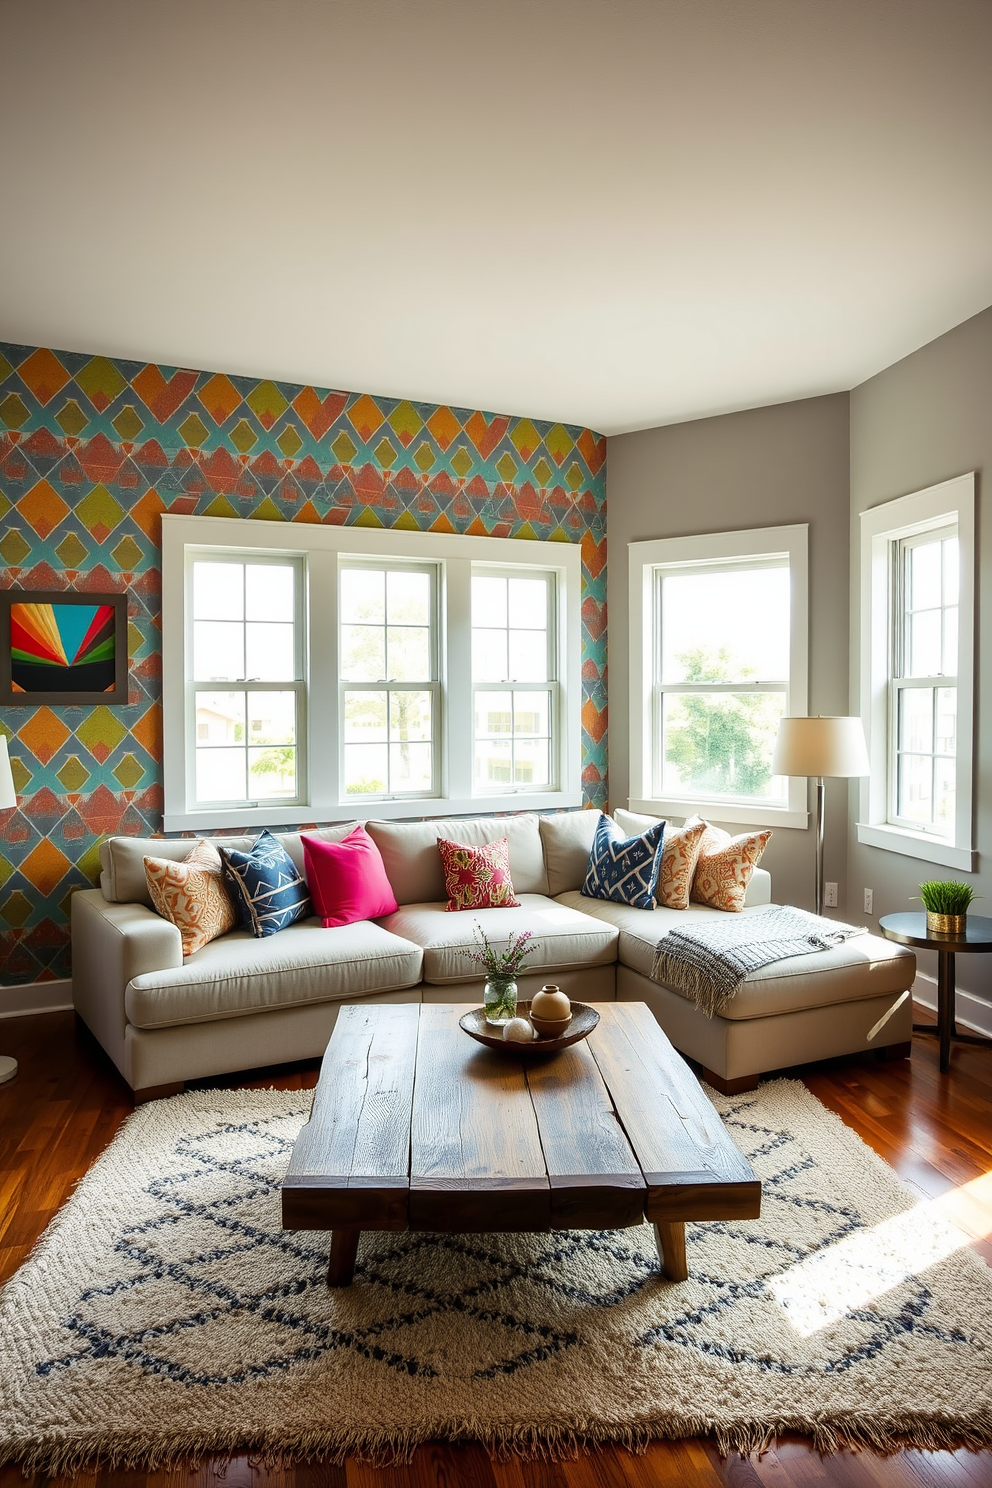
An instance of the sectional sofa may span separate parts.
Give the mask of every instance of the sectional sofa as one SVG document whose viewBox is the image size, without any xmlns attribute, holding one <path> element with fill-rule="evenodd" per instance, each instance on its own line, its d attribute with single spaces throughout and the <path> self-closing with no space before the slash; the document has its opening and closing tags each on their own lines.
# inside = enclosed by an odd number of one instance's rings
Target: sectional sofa
<svg viewBox="0 0 992 1488">
<path fill-rule="evenodd" d="M 182 859 L 190 851 L 190 839 L 111 838 L 103 844 L 100 888 L 75 892 L 72 902 L 73 992 L 76 1010 L 140 1100 L 182 1089 L 183 1081 L 321 1055 L 344 1002 L 481 1002 L 481 977 L 467 956 L 476 922 L 495 940 L 528 928 L 540 944 L 519 984 L 523 998 L 549 979 L 577 999 L 646 1001 L 676 1047 L 699 1063 L 717 1088 L 730 1092 L 752 1087 L 761 1072 L 868 1049 L 906 1054 L 911 1036 L 912 953 L 870 934 L 833 949 L 772 964 L 749 977 L 725 1016 L 708 1019 L 687 999 L 649 977 L 656 943 L 673 924 L 720 913 L 694 904 L 687 910 L 642 910 L 584 897 L 580 891 L 599 813 L 586 812 L 404 823 L 368 821 L 399 907 L 383 919 L 328 929 L 312 918 L 261 940 L 240 929 L 222 936 L 183 960 L 179 930 L 152 910 L 143 870 L 144 855 Z M 518 908 L 447 913 L 437 837 L 475 845 L 506 836 Z M 751 878 L 743 914 L 760 914 L 771 899 L 771 877 L 759 867 Z M 300 835 L 279 837 L 301 871 L 304 865 Z M 327 840 L 340 840 L 356 823 L 319 831 Z M 249 837 L 213 838 L 218 846 L 248 847 Z"/>
</svg>

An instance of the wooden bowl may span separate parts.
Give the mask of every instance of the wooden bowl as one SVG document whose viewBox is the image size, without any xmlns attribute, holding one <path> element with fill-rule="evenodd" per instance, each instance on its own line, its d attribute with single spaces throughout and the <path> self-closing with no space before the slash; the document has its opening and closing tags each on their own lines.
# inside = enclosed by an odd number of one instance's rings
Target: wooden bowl
<svg viewBox="0 0 992 1488">
<path fill-rule="evenodd" d="M 473 1009 L 460 1018 L 459 1025 L 469 1036 L 488 1047 L 507 1053 L 525 1056 L 550 1054 L 588 1038 L 600 1021 L 600 1015 L 594 1008 L 574 1000 L 571 1004 L 572 1013 L 564 1033 L 554 1037 L 541 1036 L 529 1043 L 503 1040 L 502 1032 L 489 1032 L 494 1026 L 486 1022 L 484 1008 Z M 520 1001 L 517 1005 L 517 1015 L 529 1017 L 530 1001 Z"/>
<path fill-rule="evenodd" d="M 528 1015 L 533 1026 L 541 1037 L 558 1038 L 565 1034 L 571 1023 L 573 1016 L 572 1012 L 566 1017 L 555 1019 L 537 1016 L 532 1012 Z"/>
</svg>

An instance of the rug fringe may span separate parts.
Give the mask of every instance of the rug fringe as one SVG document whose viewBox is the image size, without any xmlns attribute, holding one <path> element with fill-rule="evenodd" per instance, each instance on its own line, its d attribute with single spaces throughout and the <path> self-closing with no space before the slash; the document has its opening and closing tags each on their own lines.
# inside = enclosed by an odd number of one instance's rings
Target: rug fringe
<svg viewBox="0 0 992 1488">
<path fill-rule="evenodd" d="M 394 1433 L 367 1429 L 351 1431 L 310 1430 L 288 1437 L 271 1432 L 247 1436 L 235 1430 L 206 1437 L 190 1433 L 168 1433 L 152 1441 L 143 1433 L 111 1441 L 48 1439 L 0 1442 L 0 1466 L 19 1466 L 24 1475 L 70 1476 L 95 1470 L 132 1471 L 185 1468 L 195 1470 L 209 1457 L 228 1462 L 238 1454 L 255 1458 L 272 1468 L 319 1460 L 341 1466 L 349 1457 L 379 1467 L 409 1463 L 417 1449 L 429 1442 L 478 1443 L 496 1460 L 565 1461 L 605 1445 L 619 1446 L 634 1454 L 643 1454 L 653 1441 L 711 1437 L 722 1456 L 764 1454 L 784 1432 L 808 1436 L 815 1451 L 825 1455 L 846 1449 L 869 1450 L 886 1456 L 905 1449 L 978 1451 L 992 1447 L 992 1411 L 965 1420 L 917 1414 L 885 1421 L 855 1418 L 808 1420 L 784 1417 L 772 1422 L 743 1420 L 714 1427 L 700 1417 L 660 1417 L 627 1426 L 612 1422 L 582 1426 L 524 1424 L 509 1431 L 476 1421 L 454 1424 L 442 1432 L 435 1427 Z"/>
</svg>

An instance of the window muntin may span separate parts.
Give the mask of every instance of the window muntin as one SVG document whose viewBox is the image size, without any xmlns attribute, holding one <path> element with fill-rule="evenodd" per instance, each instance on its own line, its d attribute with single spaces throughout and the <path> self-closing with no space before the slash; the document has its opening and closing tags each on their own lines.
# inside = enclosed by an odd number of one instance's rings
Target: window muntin
<svg viewBox="0 0 992 1488">
<path fill-rule="evenodd" d="M 347 796 L 381 797 L 430 796 L 438 794 L 438 753 L 440 710 L 438 623 L 438 573 L 436 565 L 378 564 L 342 559 L 339 566 L 340 712 L 342 723 L 342 790 Z"/>
<path fill-rule="evenodd" d="M 473 566 L 471 586 L 472 628 L 473 740 L 474 789 L 477 794 L 553 789 L 557 775 L 557 723 L 558 698 L 555 577 L 550 573 L 526 573 Z"/>
<path fill-rule="evenodd" d="M 946 838 L 953 837 L 956 814 L 958 623 L 960 555 L 956 523 L 939 529 L 892 540 L 892 671 L 889 696 L 888 821 L 893 825 Z"/>
<path fill-rule="evenodd" d="M 190 659 L 187 709 L 190 794 L 197 807 L 264 803 L 290 804 L 303 799 L 305 772 L 303 753 L 305 706 L 303 599 L 303 568 L 300 559 L 194 553 L 190 560 L 187 648 Z"/>
<path fill-rule="evenodd" d="M 752 802 L 784 807 L 787 797 L 787 781 L 770 773 L 770 761 L 780 718 L 789 712 L 791 584 L 788 555 L 760 559 L 659 566 L 654 570 L 655 677 L 652 714 L 652 793 L 656 798 L 689 797 L 702 801 Z"/>
</svg>

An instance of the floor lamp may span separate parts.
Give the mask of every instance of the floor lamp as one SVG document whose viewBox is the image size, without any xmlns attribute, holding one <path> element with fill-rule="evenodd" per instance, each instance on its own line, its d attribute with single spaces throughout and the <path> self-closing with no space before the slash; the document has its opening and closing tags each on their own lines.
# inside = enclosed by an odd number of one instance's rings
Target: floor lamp
<svg viewBox="0 0 992 1488">
<path fill-rule="evenodd" d="M 816 831 L 816 913 L 822 916 L 824 907 L 824 831 L 825 777 L 852 778 L 868 776 L 870 769 L 862 721 L 857 717 L 816 717 L 784 717 L 780 721 L 771 767 L 773 775 L 815 777 L 817 782 Z"/>
<path fill-rule="evenodd" d="M 0 813 L 16 808 L 17 803 L 8 751 L 7 738 L 0 734 Z M 11 1056 L 0 1055 L 0 1085 L 11 1079 L 17 1074 L 17 1061 Z"/>
</svg>

